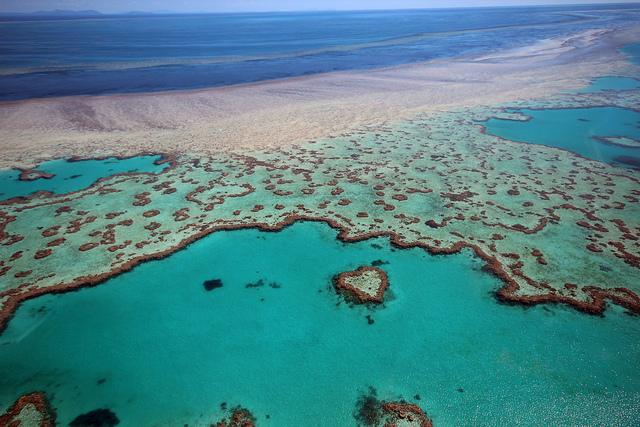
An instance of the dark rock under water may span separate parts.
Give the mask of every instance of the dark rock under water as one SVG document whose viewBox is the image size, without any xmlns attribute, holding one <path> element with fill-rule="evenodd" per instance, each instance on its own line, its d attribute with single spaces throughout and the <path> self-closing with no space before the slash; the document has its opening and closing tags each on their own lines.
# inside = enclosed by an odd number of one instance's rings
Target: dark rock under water
<svg viewBox="0 0 640 427">
<path fill-rule="evenodd" d="M 118 425 L 120 422 L 115 413 L 108 409 L 97 409 L 84 414 L 80 415 L 70 422 L 69 427 L 112 427 Z"/>
</svg>

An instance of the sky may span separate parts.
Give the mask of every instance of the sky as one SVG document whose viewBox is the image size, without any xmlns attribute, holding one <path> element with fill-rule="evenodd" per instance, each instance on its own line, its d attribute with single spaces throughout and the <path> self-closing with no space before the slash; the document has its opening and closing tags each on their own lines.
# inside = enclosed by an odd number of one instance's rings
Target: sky
<svg viewBox="0 0 640 427">
<path fill-rule="evenodd" d="M 558 5 L 580 3 L 586 4 L 617 3 L 633 3 L 639 0 L 485 0 L 0 0 L 0 12 L 28 12 L 59 9 L 68 10 L 97 10 L 104 13 L 114 13 L 134 11 L 156 12 L 160 11 L 185 12 L 234 12 L 257 11 L 307 10 L 345 10 L 368 9 L 391 9 L 447 7 L 507 6 L 531 4 L 554 4 Z"/>
</svg>

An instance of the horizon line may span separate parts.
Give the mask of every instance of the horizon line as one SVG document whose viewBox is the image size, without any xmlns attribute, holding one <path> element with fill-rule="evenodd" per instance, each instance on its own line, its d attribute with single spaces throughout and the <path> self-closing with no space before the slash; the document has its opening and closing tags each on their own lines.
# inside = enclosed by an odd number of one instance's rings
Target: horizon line
<svg viewBox="0 0 640 427">
<path fill-rule="evenodd" d="M 524 8 L 525 7 L 559 7 L 582 6 L 640 6 L 640 1 L 629 2 L 609 1 L 594 3 L 571 3 L 567 4 L 547 3 L 531 3 L 508 5 L 466 6 L 446 6 L 394 8 L 385 8 L 337 9 L 284 9 L 262 10 L 195 11 L 173 11 L 161 10 L 155 11 L 133 10 L 114 12 L 104 12 L 94 9 L 82 9 L 84 10 L 66 9 L 37 10 L 28 12 L 18 11 L 0 10 L 0 17 L 4 14 L 10 14 L 28 17 L 29 16 L 47 16 L 54 17 L 57 15 L 64 18 L 64 13 L 69 13 L 67 16 L 88 17 L 96 17 L 97 15 L 108 16 L 135 15 L 170 15 L 223 14 L 250 14 L 273 13 L 294 13 L 307 12 L 311 13 L 334 12 L 360 12 L 429 10 L 472 9 Z M 45 15 L 50 12 L 53 15 Z"/>
</svg>

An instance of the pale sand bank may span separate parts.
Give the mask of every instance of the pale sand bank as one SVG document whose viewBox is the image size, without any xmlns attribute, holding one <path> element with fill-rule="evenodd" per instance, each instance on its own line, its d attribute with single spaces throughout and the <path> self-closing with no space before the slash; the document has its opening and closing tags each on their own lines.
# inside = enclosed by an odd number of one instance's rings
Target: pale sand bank
<svg viewBox="0 0 640 427">
<path fill-rule="evenodd" d="M 640 38 L 640 27 L 623 31 L 589 30 L 564 39 L 547 40 L 526 48 L 501 52 L 481 57 L 434 61 L 376 70 L 329 73 L 290 79 L 192 91 L 118 95 L 65 97 L 0 103 L 0 167 L 25 166 L 54 157 L 120 155 L 130 155 L 143 151 L 166 152 L 211 152 L 260 147 L 277 147 L 347 132 L 359 128 L 412 117 L 417 114 L 467 106 L 483 105 L 548 96 L 564 90 L 578 88 L 595 76 L 630 72 L 633 67 L 616 48 Z"/>
</svg>

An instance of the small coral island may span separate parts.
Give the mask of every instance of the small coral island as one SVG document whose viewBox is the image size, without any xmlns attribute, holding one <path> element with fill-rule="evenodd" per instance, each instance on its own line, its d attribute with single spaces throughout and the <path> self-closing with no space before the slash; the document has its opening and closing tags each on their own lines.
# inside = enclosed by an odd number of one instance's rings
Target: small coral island
<svg viewBox="0 0 640 427">
<path fill-rule="evenodd" d="M 414 404 L 403 402 L 385 402 L 382 406 L 382 410 L 384 414 L 385 422 L 384 426 L 407 427 L 432 427 L 432 422 L 426 415 L 421 408 Z"/>
<path fill-rule="evenodd" d="M 361 396 L 356 405 L 356 409 L 354 416 L 360 426 L 373 427 L 381 426 L 386 427 L 432 427 L 433 423 L 418 405 L 404 401 L 382 401 L 377 398 L 375 389 L 370 389 L 369 393 Z"/>
<path fill-rule="evenodd" d="M 231 410 L 231 414 L 226 420 L 226 418 L 219 421 L 211 427 L 255 427 L 255 418 L 252 413 L 248 410 L 244 408 L 238 406 Z"/>
<path fill-rule="evenodd" d="M 368 266 L 363 266 L 354 271 L 345 272 L 341 273 L 334 278 L 334 285 L 337 291 L 343 295 L 348 301 L 359 304 L 365 304 L 370 303 L 379 304 L 383 302 L 385 292 L 389 284 L 386 272 L 379 268 Z"/>
<path fill-rule="evenodd" d="M 9 408 L 5 414 L 0 414 L 0 426 L 20 426 L 55 427 L 55 413 L 44 394 L 40 392 L 33 392 L 22 396 Z"/>
<path fill-rule="evenodd" d="M 35 169 L 20 169 L 19 181 L 34 181 L 40 179 L 51 179 L 56 175 L 48 173 Z"/>
</svg>

